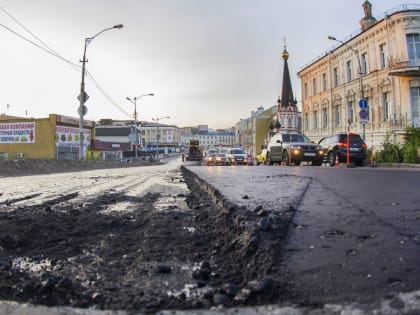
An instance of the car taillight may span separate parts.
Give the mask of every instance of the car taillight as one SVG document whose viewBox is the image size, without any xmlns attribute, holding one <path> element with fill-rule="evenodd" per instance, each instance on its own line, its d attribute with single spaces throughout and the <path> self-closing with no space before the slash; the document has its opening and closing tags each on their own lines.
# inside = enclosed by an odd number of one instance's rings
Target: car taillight
<svg viewBox="0 0 420 315">
<path fill-rule="evenodd" d="M 362 148 L 366 149 L 367 147 L 367 146 L 364 142 L 362 145 Z"/>
<path fill-rule="evenodd" d="M 347 143 L 343 142 L 339 142 L 338 145 L 338 146 L 343 147 L 347 147 Z"/>
</svg>

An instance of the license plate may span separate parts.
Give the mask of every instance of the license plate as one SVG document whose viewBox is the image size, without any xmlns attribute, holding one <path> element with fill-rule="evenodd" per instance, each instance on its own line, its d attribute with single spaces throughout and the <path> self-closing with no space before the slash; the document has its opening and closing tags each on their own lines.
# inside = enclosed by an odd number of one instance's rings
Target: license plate
<svg viewBox="0 0 420 315">
<path fill-rule="evenodd" d="M 313 157 L 317 155 L 314 153 L 304 153 L 304 157 L 305 156 Z"/>
<path fill-rule="evenodd" d="M 356 150 L 356 152 L 359 151 L 359 148 L 350 148 L 350 152 L 351 151 L 355 152 Z"/>
</svg>

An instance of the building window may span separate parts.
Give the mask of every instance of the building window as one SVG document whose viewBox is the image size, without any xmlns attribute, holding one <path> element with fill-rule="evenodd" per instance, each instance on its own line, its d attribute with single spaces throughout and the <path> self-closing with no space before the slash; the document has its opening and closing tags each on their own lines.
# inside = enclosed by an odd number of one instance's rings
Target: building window
<svg viewBox="0 0 420 315">
<path fill-rule="evenodd" d="M 420 64 L 420 36 L 417 32 L 417 34 L 407 34 L 408 55 L 410 64 L 411 66 L 415 66 Z"/>
<path fill-rule="evenodd" d="M 367 53 L 363 53 L 362 55 L 361 53 L 361 72 L 363 72 L 359 75 L 362 75 L 363 73 L 363 75 L 368 73 L 368 60 Z"/>
<path fill-rule="evenodd" d="M 304 86 L 304 97 L 307 98 L 308 96 L 308 85 L 305 81 Z"/>
<path fill-rule="evenodd" d="M 328 127 L 328 110 L 325 106 L 325 108 L 323 108 L 323 127 L 326 128 Z"/>
<path fill-rule="evenodd" d="M 313 116 L 313 129 L 317 129 L 318 127 L 318 112 L 316 111 L 314 111 Z"/>
<path fill-rule="evenodd" d="M 304 129 L 307 130 L 309 129 L 309 122 L 308 113 L 305 113 L 304 120 Z"/>
<path fill-rule="evenodd" d="M 322 88 L 323 92 L 325 92 L 327 88 L 327 78 L 326 73 L 323 73 L 322 76 Z"/>
<path fill-rule="evenodd" d="M 335 126 L 339 126 L 340 124 L 340 116 L 339 105 L 335 105 L 335 111 L 334 120 Z"/>
<path fill-rule="evenodd" d="M 354 110 L 353 101 L 349 101 L 348 104 L 348 119 L 351 125 L 354 121 Z"/>
<path fill-rule="evenodd" d="M 391 93 L 385 92 L 387 93 L 382 93 L 382 120 L 384 121 L 388 120 L 389 116 L 389 94 Z"/>
<path fill-rule="evenodd" d="M 384 69 L 386 66 L 386 46 L 385 44 L 381 44 L 380 46 L 379 44 L 380 65 L 381 69 Z"/>
<path fill-rule="evenodd" d="M 346 68 L 347 78 L 347 82 L 350 82 L 352 79 L 352 64 L 351 60 L 350 60 L 346 62 Z"/>
<path fill-rule="evenodd" d="M 410 94 L 412 109 L 412 117 L 413 127 L 420 127 L 420 87 L 410 87 Z"/>
<path fill-rule="evenodd" d="M 333 70 L 334 83 L 334 87 L 337 87 L 339 84 L 338 69 L 336 66 Z"/>
<path fill-rule="evenodd" d="M 316 78 L 314 78 L 313 81 L 313 94 L 314 96 L 317 92 L 316 82 Z"/>
</svg>

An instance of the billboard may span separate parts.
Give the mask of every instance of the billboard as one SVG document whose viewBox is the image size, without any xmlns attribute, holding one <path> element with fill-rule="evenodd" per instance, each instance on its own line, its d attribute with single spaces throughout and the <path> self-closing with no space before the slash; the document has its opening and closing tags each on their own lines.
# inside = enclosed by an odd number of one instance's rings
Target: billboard
<svg viewBox="0 0 420 315">
<path fill-rule="evenodd" d="M 57 126 L 56 127 L 56 132 L 55 141 L 57 146 L 75 146 L 73 147 L 79 146 L 80 142 L 79 143 L 80 135 L 80 129 L 75 127 Z M 90 145 L 91 137 L 91 131 L 88 129 L 83 129 L 84 141 L 83 140 L 84 146 L 85 147 L 86 147 Z"/>
<path fill-rule="evenodd" d="M 35 122 L 16 122 L 12 123 L 0 123 L 0 144 L 31 144 L 35 143 Z"/>
</svg>

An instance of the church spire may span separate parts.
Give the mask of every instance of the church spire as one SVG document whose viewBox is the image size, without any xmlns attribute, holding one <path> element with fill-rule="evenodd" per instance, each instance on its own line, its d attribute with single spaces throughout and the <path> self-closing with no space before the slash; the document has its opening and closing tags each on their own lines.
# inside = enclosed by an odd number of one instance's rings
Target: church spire
<svg viewBox="0 0 420 315">
<path fill-rule="evenodd" d="M 295 106 L 296 106 L 293 94 L 288 64 L 287 59 L 288 61 L 289 54 L 286 49 L 286 45 L 284 45 L 284 49 L 281 56 L 284 61 L 283 78 L 282 85 L 282 89 L 281 100 L 279 100 L 279 107 L 286 108 L 290 105 Z"/>
</svg>

